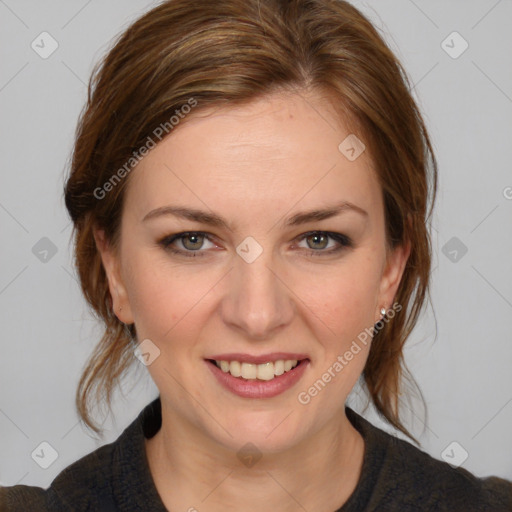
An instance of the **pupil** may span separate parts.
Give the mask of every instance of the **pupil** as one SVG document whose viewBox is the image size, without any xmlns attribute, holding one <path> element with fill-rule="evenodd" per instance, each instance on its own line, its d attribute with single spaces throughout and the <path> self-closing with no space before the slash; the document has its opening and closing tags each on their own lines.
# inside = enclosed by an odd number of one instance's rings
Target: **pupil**
<svg viewBox="0 0 512 512">
<path fill-rule="evenodd" d="M 184 240 L 187 242 L 188 240 L 192 240 L 192 245 L 199 244 L 200 244 L 200 235 L 194 234 L 193 234 L 186 236 Z M 187 244 L 185 244 L 186 247 L 192 249 L 196 248 L 197 249 L 199 247 L 187 247 Z"/>
<path fill-rule="evenodd" d="M 311 237 L 314 241 L 314 243 L 318 243 L 320 241 L 318 240 L 324 238 L 324 242 L 326 237 L 322 234 L 316 234 L 311 236 Z M 323 248 L 325 247 L 325 243 L 324 243 L 321 248 Z"/>
</svg>

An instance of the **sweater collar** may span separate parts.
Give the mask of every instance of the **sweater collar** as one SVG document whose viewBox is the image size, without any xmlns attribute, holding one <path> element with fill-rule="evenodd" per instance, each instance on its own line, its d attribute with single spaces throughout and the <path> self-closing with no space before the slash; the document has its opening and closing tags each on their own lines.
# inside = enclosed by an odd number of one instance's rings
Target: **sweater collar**
<svg viewBox="0 0 512 512">
<path fill-rule="evenodd" d="M 158 493 L 151 474 L 144 441 L 154 436 L 160 429 L 162 420 L 160 395 L 141 411 L 139 415 L 125 430 L 119 439 L 120 443 L 114 455 L 114 465 L 116 469 L 114 494 L 122 510 L 145 509 L 149 508 L 156 512 L 163 512 L 167 511 Z M 358 484 L 346 503 L 335 512 L 358 512 L 365 509 L 370 500 L 377 483 L 380 471 L 384 464 L 390 436 L 374 426 L 364 418 L 347 406 L 345 410 L 348 419 L 364 440 L 365 448 L 362 470 Z"/>
</svg>

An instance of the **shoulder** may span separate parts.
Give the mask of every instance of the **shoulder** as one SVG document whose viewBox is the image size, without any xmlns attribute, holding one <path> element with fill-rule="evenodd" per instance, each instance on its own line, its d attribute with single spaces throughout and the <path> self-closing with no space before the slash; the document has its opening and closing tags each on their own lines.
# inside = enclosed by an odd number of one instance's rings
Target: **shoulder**
<svg viewBox="0 0 512 512">
<path fill-rule="evenodd" d="M 11 487 L 0 487 L 0 510 L 8 512 L 21 512 L 27 510 L 48 510 L 46 491 L 39 487 L 35 487 L 24 485 L 16 485 Z"/>
<path fill-rule="evenodd" d="M 159 397 L 144 408 L 137 417 L 121 434 L 114 442 L 104 445 L 73 463 L 58 474 L 48 489 L 23 485 L 0 488 L 0 512 L 19 512 L 36 511 L 67 512 L 71 511 L 104 512 L 142 510 L 166 510 L 160 499 L 151 476 L 145 450 L 145 437 L 150 437 L 157 432 L 161 424 L 161 406 Z"/>
<path fill-rule="evenodd" d="M 433 510 L 496 511 L 512 511 L 512 482 L 496 477 L 479 478 L 465 469 L 460 467 L 456 468 L 445 462 L 436 459 L 407 442 L 390 436 L 391 440 L 389 446 L 390 462 L 387 466 L 389 479 L 394 478 L 398 482 L 402 481 L 401 487 L 411 489 L 403 494 L 403 501 L 417 504 L 419 499 Z"/>
<path fill-rule="evenodd" d="M 367 451 L 363 465 L 363 474 L 368 490 L 364 510 L 389 510 L 414 511 L 421 510 L 441 512 L 456 511 L 460 510 L 467 512 L 488 511 L 499 512 L 512 511 L 512 482 L 496 477 L 479 478 L 460 467 L 456 468 L 445 462 L 436 459 L 408 442 L 382 431 L 354 412 L 350 410 L 350 418 L 365 440 Z"/>
<path fill-rule="evenodd" d="M 29 510 L 40 511 L 96 510 L 100 511 L 115 510 L 114 508 L 108 508 L 106 502 L 111 494 L 109 487 L 112 480 L 113 463 L 119 440 L 101 447 L 71 464 L 58 474 L 48 489 L 25 485 L 18 485 L 0 488 L 0 510 L 11 512 L 25 512 Z"/>
<path fill-rule="evenodd" d="M 47 489 L 33 486 L 21 485 L 0 488 L 0 512 L 50 511 L 55 512 L 74 510 L 79 511 L 111 512 L 127 508 L 126 499 L 140 476 L 139 469 L 143 465 L 145 456 L 143 422 L 146 417 L 150 418 L 155 409 L 155 402 L 145 408 L 139 415 L 121 434 L 115 441 L 104 445 L 74 462 L 59 473 Z"/>
</svg>

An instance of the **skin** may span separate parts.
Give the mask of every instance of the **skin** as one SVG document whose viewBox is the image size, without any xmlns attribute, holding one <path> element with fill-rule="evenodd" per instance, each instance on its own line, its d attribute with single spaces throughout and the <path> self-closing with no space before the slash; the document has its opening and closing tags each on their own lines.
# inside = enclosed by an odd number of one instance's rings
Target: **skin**
<svg viewBox="0 0 512 512">
<path fill-rule="evenodd" d="M 380 307 L 391 307 L 409 254 L 409 246 L 386 252 L 383 198 L 368 150 L 351 163 L 337 148 L 351 131 L 335 114 L 327 100 L 314 92 L 300 94 L 279 92 L 241 107 L 210 110 L 190 117 L 161 142 L 131 171 L 122 216 L 120 245 L 117 250 L 108 244 L 101 229 L 94 233 L 107 275 L 114 308 L 121 322 L 135 323 L 139 341 L 149 338 L 160 349 L 160 355 L 147 367 L 161 394 L 162 428 L 146 445 L 149 466 L 158 491 L 166 507 L 173 510 L 223 511 L 272 509 L 282 511 L 312 510 L 330 512 L 343 505 L 358 484 L 364 453 L 364 441 L 345 416 L 344 402 L 363 370 L 369 349 L 369 343 L 306 406 L 297 401 L 298 392 L 305 391 L 348 349 L 356 336 L 381 318 Z M 222 388 L 203 359 L 214 354 L 232 352 L 259 354 L 279 351 L 307 353 L 311 363 L 298 384 L 276 397 L 264 399 L 241 398 Z M 231 224 L 233 231 L 167 215 L 143 221 L 147 212 L 166 205 L 185 206 L 219 214 Z M 367 217 L 350 210 L 334 217 L 293 227 L 284 226 L 283 220 L 297 213 L 336 204 L 344 199 L 366 210 Z M 157 243 L 160 238 L 185 231 L 201 231 L 213 235 L 211 240 L 180 239 L 172 247 L 191 252 L 198 247 L 204 257 L 177 256 Z M 347 234 L 355 244 L 332 254 L 319 254 L 339 245 L 335 240 L 301 237 L 312 230 Z M 250 235 L 264 250 L 256 260 L 249 264 L 235 252 L 238 245 Z M 237 457 L 237 451 L 251 441 L 263 455 L 255 465 L 247 468 Z"/>
</svg>

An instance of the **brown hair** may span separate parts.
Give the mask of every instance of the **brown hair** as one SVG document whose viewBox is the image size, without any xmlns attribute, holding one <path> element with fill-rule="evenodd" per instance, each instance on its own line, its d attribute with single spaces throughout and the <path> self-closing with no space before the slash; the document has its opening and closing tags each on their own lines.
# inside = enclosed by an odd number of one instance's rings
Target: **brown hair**
<svg viewBox="0 0 512 512">
<path fill-rule="evenodd" d="M 243 104 L 276 90 L 320 90 L 329 94 L 336 109 L 353 119 L 373 159 L 383 193 L 388 247 L 411 242 L 411 251 L 395 299 L 404 309 L 376 332 L 362 377 L 377 411 L 393 426 L 411 437 L 399 418 L 399 401 L 404 373 L 403 345 L 416 323 L 428 293 L 431 258 L 431 245 L 427 223 L 430 219 L 437 189 L 437 165 L 422 117 L 410 93 L 408 79 L 401 65 L 367 18 L 347 2 L 336 0 L 198 0 L 169 0 L 157 6 L 137 20 L 117 38 L 109 52 L 93 71 L 89 85 L 87 101 L 78 124 L 69 177 L 65 186 L 65 204 L 74 223 L 75 262 L 84 295 L 106 327 L 81 376 L 76 395 L 76 405 L 83 420 L 94 432 L 101 432 L 91 417 L 90 404 L 92 393 L 96 404 L 105 399 L 110 406 L 113 389 L 134 360 L 133 352 L 136 333 L 133 325 L 127 329 L 114 315 L 106 276 L 93 236 L 93 226 L 101 227 L 112 245 L 117 247 L 124 192 L 130 176 L 119 178 L 100 199 L 98 192 L 153 135 L 155 130 L 193 98 L 197 105 L 189 117 L 208 107 Z"/>
</svg>

